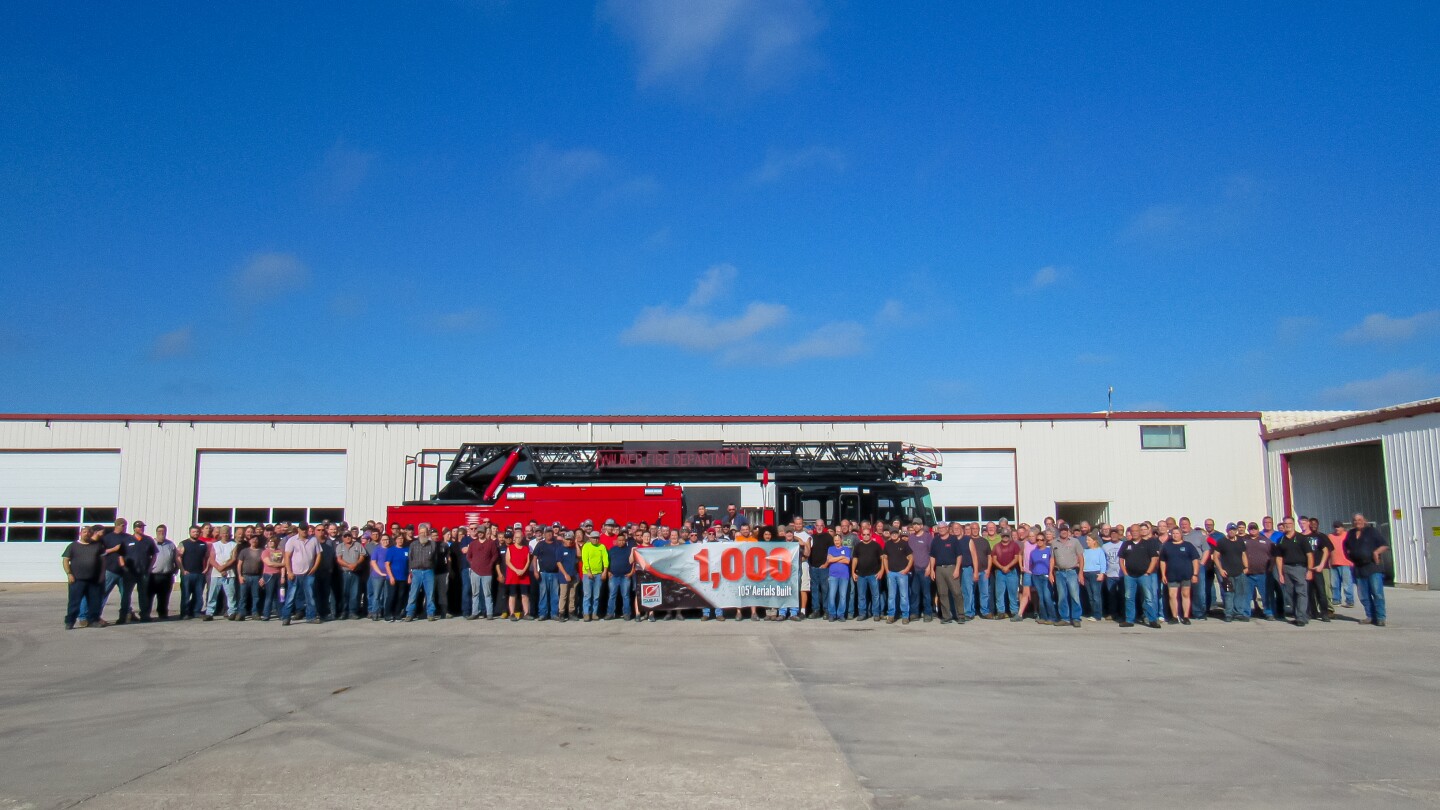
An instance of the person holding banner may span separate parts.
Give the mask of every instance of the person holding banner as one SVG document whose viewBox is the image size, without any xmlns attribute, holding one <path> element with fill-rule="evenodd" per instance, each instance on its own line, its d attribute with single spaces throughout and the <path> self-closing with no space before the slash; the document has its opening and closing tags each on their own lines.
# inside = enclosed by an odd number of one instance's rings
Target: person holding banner
<svg viewBox="0 0 1440 810">
<path fill-rule="evenodd" d="M 885 546 L 885 567 L 887 571 L 888 599 L 888 616 L 887 623 L 894 624 L 899 619 L 902 624 L 909 624 L 911 612 L 910 597 L 910 579 L 913 568 L 913 553 L 909 544 L 903 537 L 892 531 Z"/>
<path fill-rule="evenodd" d="M 844 621 L 852 573 L 851 564 L 853 553 L 852 549 L 843 545 L 841 535 L 832 536 L 832 544 L 826 559 L 828 578 L 827 614 L 830 621 Z"/>
</svg>

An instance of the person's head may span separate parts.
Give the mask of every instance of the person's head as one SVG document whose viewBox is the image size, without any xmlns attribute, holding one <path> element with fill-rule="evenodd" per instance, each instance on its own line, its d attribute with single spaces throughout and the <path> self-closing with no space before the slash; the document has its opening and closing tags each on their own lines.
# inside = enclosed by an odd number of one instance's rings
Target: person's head
<svg viewBox="0 0 1440 810">
<path fill-rule="evenodd" d="M 199 539 L 201 536 L 202 528 L 198 526 L 193 525 L 189 528 L 188 535 L 190 539 Z"/>
<path fill-rule="evenodd" d="M 1287 536 L 1295 534 L 1296 522 L 1294 518 L 1288 516 L 1282 519 L 1281 529 Z"/>
<path fill-rule="evenodd" d="M 1204 530 L 1208 533 L 1215 531 L 1216 524 L 1213 519 L 1208 518 L 1203 522 Z"/>
<path fill-rule="evenodd" d="M 1182 532 L 1188 533 L 1193 529 L 1193 525 L 1191 519 L 1187 517 L 1181 517 L 1179 523 L 1179 527 Z"/>
<path fill-rule="evenodd" d="M 247 539 L 249 547 L 259 549 L 262 545 L 262 539 L 258 534 L 251 533 Z M 163 527 L 161 529 L 157 529 L 157 539 L 163 539 L 164 536 Z"/>
<path fill-rule="evenodd" d="M 214 536 L 214 527 L 212 523 L 207 522 L 202 524 L 201 523 L 199 536 L 207 538 Z"/>
<path fill-rule="evenodd" d="M 126 533 L 128 523 L 125 519 L 117 518 L 113 524 L 113 532 L 116 534 L 122 534 Z"/>
<path fill-rule="evenodd" d="M 339 527 L 334 524 L 328 524 L 325 528 L 326 535 L 333 540 L 339 535 Z"/>
<path fill-rule="evenodd" d="M 1110 528 L 1109 533 L 1109 537 L 1112 542 L 1120 542 L 1125 536 L 1123 527 L 1115 526 Z"/>
<path fill-rule="evenodd" d="M 775 538 L 775 533 L 768 527 L 761 529 L 760 538 L 761 541 L 773 541 Z"/>
<path fill-rule="evenodd" d="M 1037 541 L 1042 539 L 1048 543 L 1053 542 L 1056 538 L 1057 534 L 1054 529 L 1046 529 L 1037 537 Z M 1064 533 L 1068 538 L 1068 531 Z"/>
<path fill-rule="evenodd" d="M 667 534 L 667 540 L 672 543 L 678 542 L 680 538 L 680 533 L 678 529 L 671 529 Z"/>
<path fill-rule="evenodd" d="M 843 544 L 842 535 L 837 533 L 832 536 L 832 546 L 839 547 Z"/>
<path fill-rule="evenodd" d="M 1368 526 L 1368 519 L 1361 513 L 1356 512 L 1353 516 L 1352 523 L 1355 529 L 1362 530 Z"/>
<path fill-rule="evenodd" d="M 390 532 L 385 532 L 380 535 L 379 540 L 381 547 L 387 548 L 393 545 L 393 536 Z"/>
<path fill-rule="evenodd" d="M 1183 542 L 1183 531 L 1178 527 L 1169 529 L 1169 540 L 1176 543 Z"/>
<path fill-rule="evenodd" d="M 1266 532 L 1270 532 L 1274 530 L 1275 524 L 1273 517 L 1265 516 L 1262 520 L 1262 527 Z"/>
<path fill-rule="evenodd" d="M 1260 526 L 1251 520 L 1247 527 L 1247 532 L 1250 537 L 1258 537 L 1260 533 Z"/>
<path fill-rule="evenodd" d="M 617 521 L 612 518 L 610 518 L 605 521 L 603 528 L 605 534 L 612 536 L 618 533 L 619 529 Z"/>
<path fill-rule="evenodd" d="M 82 543 L 88 543 L 92 542 L 93 536 L 93 531 L 92 527 L 84 526 L 79 527 L 78 541 Z"/>
<path fill-rule="evenodd" d="M 796 529 L 791 525 L 787 525 L 783 530 L 783 539 L 788 542 L 795 541 Z"/>
<path fill-rule="evenodd" d="M 274 549 L 279 547 L 280 539 L 274 532 L 268 532 L 265 538 L 265 547 Z"/>
<path fill-rule="evenodd" d="M 1226 525 L 1226 537 L 1232 539 L 1236 537 L 1239 529 L 1238 525 L 1232 522 Z"/>
<path fill-rule="evenodd" d="M 1089 535 L 1093 527 L 1089 521 L 1081 521 L 1079 525 L 1080 534 Z"/>
<path fill-rule="evenodd" d="M 698 516 L 705 516 L 708 511 L 706 506 L 702 504 L 698 506 L 697 513 Z"/>
<path fill-rule="evenodd" d="M 728 504 L 726 509 L 727 515 L 732 517 L 737 514 L 737 509 L 736 505 L 732 503 L 733 504 Z"/>
<path fill-rule="evenodd" d="M 1068 540 L 1072 535 L 1071 529 L 1067 526 L 1062 525 L 1059 531 L 1059 538 Z"/>
<path fill-rule="evenodd" d="M 1085 534 L 1085 539 L 1087 547 L 1092 548 L 1098 548 L 1100 545 L 1100 541 L 1098 537 L 1090 534 Z"/>
</svg>

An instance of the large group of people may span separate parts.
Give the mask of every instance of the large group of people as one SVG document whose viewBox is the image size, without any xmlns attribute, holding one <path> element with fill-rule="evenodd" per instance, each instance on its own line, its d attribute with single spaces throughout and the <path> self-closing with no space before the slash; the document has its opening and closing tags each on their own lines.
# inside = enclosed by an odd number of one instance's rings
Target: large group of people
<svg viewBox="0 0 1440 810">
<path fill-rule="evenodd" d="M 147 535 L 144 521 L 85 527 L 61 557 L 69 584 L 65 627 L 105 627 L 105 606 L 119 590 L 114 624 L 160 620 L 320 622 L 333 620 L 406 621 L 454 618 L 519 621 L 737 619 L 966 623 L 979 618 L 1079 628 L 1084 620 L 1154 628 L 1203 620 L 1329 622 L 1339 607 L 1363 607 L 1363 623 L 1385 627 L 1384 538 L 1361 514 L 1324 532 L 1314 518 L 1230 522 L 1221 531 L 1211 519 L 1196 527 L 1189 519 L 1071 525 L 1047 517 L 1043 524 L 882 522 L 842 520 L 834 525 L 797 518 L 784 526 L 753 526 L 746 515 L 732 506 L 722 515 L 710 515 L 703 507 L 681 525 L 584 521 L 580 526 L 480 523 L 459 527 L 282 523 L 239 527 L 196 525 L 176 544 L 162 525 Z M 798 543 L 801 585 L 798 604 L 783 608 L 677 610 L 642 607 L 634 585 L 641 548 L 684 544 L 760 540 Z"/>
</svg>

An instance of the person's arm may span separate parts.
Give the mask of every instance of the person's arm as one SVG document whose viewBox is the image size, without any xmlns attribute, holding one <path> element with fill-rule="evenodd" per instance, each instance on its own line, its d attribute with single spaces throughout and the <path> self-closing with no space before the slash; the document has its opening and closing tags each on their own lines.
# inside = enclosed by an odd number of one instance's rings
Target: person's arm
<svg viewBox="0 0 1440 810">
<path fill-rule="evenodd" d="M 906 556 L 906 564 L 900 573 L 903 575 L 909 575 L 913 572 L 914 564 L 913 553 Z"/>
<path fill-rule="evenodd" d="M 320 568 L 324 553 L 323 549 L 317 548 L 314 560 L 310 569 L 307 573 L 312 575 Z"/>
<path fill-rule="evenodd" d="M 212 544 L 207 547 L 206 559 L 202 573 L 218 572 L 215 562 L 215 552 Z M 122 562 L 123 565 L 123 557 Z"/>
<path fill-rule="evenodd" d="M 1158 555 L 1154 558 L 1153 558 L 1147 569 L 1146 575 L 1155 573 L 1160 563 L 1160 556 Z"/>
<path fill-rule="evenodd" d="M 886 578 L 888 574 L 888 559 L 886 555 L 882 553 L 880 569 L 878 576 L 882 580 Z"/>
<path fill-rule="evenodd" d="M 934 557 L 932 556 L 926 565 L 925 574 L 927 578 L 934 578 L 935 562 Z"/>
<path fill-rule="evenodd" d="M 1314 575 L 1314 556 L 1313 552 L 1307 552 L 1306 557 L 1306 575 L 1305 577 L 1307 581 L 1312 580 Z"/>
<path fill-rule="evenodd" d="M 1313 570 L 1322 571 L 1328 566 L 1332 553 L 1331 547 L 1323 547 L 1321 550 L 1321 555 L 1317 564 Z"/>
<path fill-rule="evenodd" d="M 970 541 L 971 556 L 972 562 L 972 582 L 978 582 L 980 575 L 978 567 L 973 565 L 974 560 L 978 560 L 979 556 L 976 544 L 976 539 L 972 538 Z"/>
<path fill-rule="evenodd" d="M 70 550 L 68 548 L 62 558 L 62 566 L 65 572 L 67 579 L 67 583 L 74 583 L 75 580 L 71 570 Z"/>
<path fill-rule="evenodd" d="M 1248 556 L 1246 552 L 1242 551 L 1241 567 L 1239 575 L 1244 576 L 1248 570 L 1249 565 L 1248 560 Z"/>
<path fill-rule="evenodd" d="M 1201 569 L 1201 562 L 1198 557 L 1192 561 L 1192 583 L 1199 583 L 1199 573 Z"/>
<path fill-rule="evenodd" d="M 285 574 L 287 579 L 294 579 L 294 573 L 292 565 L 292 556 L 291 551 L 287 548 L 283 553 L 283 557 L 282 572 Z"/>
</svg>

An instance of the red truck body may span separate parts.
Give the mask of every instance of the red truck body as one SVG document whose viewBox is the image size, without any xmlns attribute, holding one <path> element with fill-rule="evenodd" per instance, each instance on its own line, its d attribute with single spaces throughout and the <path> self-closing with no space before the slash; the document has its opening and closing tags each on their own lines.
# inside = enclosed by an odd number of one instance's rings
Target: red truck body
<svg viewBox="0 0 1440 810">
<path fill-rule="evenodd" d="M 414 503 L 388 507 L 386 525 L 418 526 L 422 521 L 437 529 L 459 527 L 486 521 L 507 527 L 515 523 L 527 524 L 531 520 L 544 524 L 558 522 L 567 527 L 576 527 L 588 519 L 598 525 L 611 517 L 622 524 L 629 522 L 663 523 L 678 528 L 684 521 L 683 492 L 681 486 L 597 485 L 593 486 L 513 486 L 505 489 L 493 504 Z"/>
</svg>

